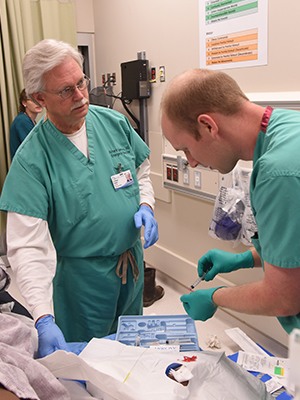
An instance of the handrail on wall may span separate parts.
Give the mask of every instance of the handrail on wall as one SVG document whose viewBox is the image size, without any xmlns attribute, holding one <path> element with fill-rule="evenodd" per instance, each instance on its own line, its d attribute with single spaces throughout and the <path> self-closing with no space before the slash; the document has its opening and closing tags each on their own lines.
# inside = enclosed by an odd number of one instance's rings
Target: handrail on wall
<svg viewBox="0 0 300 400">
<path fill-rule="evenodd" d="M 279 108 L 299 110 L 300 108 L 300 94 L 299 90 L 294 92 L 260 92 L 246 93 L 246 95 L 250 101 L 263 107 L 270 106 L 274 108 Z"/>
</svg>

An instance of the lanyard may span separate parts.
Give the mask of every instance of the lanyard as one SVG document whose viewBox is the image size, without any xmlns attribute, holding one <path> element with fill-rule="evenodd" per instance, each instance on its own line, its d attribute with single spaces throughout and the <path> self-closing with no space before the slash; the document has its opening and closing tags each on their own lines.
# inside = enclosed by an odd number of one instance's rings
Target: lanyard
<svg viewBox="0 0 300 400">
<path fill-rule="evenodd" d="M 266 133 L 267 128 L 272 112 L 273 112 L 273 108 L 269 106 L 267 106 L 267 107 L 262 118 L 261 126 L 261 130 L 265 133 Z"/>
</svg>

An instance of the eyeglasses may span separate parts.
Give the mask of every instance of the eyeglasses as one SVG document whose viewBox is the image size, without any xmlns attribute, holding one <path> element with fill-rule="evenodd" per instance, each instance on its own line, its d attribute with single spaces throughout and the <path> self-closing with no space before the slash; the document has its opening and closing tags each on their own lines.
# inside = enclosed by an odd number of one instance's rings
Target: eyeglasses
<svg viewBox="0 0 300 400">
<path fill-rule="evenodd" d="M 85 75 L 79 82 L 76 86 L 71 87 L 67 87 L 61 91 L 56 93 L 54 92 L 50 92 L 46 91 L 44 92 L 55 94 L 59 96 L 63 99 L 67 99 L 71 97 L 73 94 L 76 88 L 81 91 L 82 91 L 87 88 L 88 84 L 89 86 L 90 78 Z"/>
</svg>

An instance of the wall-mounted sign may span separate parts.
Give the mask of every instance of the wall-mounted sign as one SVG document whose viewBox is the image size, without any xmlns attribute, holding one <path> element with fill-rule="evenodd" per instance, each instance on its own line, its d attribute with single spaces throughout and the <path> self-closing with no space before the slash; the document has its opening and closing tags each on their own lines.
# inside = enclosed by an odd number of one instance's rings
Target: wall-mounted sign
<svg viewBox="0 0 300 400">
<path fill-rule="evenodd" d="M 268 16 L 268 0 L 260 0 L 256 1 L 250 0 L 199 0 L 200 68 L 220 69 L 255 66 L 267 64 L 267 38 Z"/>
</svg>

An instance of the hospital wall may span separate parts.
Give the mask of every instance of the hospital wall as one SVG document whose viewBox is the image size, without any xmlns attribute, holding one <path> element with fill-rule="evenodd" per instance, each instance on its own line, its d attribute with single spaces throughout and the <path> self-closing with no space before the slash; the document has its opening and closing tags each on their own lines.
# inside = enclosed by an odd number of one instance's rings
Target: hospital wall
<svg viewBox="0 0 300 400">
<path fill-rule="evenodd" d="M 214 239 L 207 233 L 214 206 L 213 202 L 200 199 L 163 188 L 162 156 L 166 148 L 160 125 L 159 111 L 161 96 L 171 79 L 185 70 L 199 66 L 199 41 L 198 0 L 151 0 L 75 0 L 78 32 L 91 34 L 94 42 L 96 79 L 97 85 L 101 85 L 101 73 L 116 73 L 115 95 L 121 91 L 121 63 L 137 59 L 137 52 L 145 51 L 150 66 L 155 66 L 157 71 L 161 65 L 165 66 L 166 83 L 156 82 L 151 85 L 151 96 L 148 102 L 150 160 L 152 171 L 151 175 L 156 195 L 155 216 L 159 225 L 159 241 L 151 248 L 145 251 L 145 261 L 187 287 L 197 278 L 197 260 L 210 249 L 215 248 L 233 252 L 247 251 L 247 247 L 242 244 L 234 249 L 232 243 Z M 296 0 L 269 0 L 268 43 L 268 65 L 249 68 L 226 69 L 227 73 L 237 80 L 244 92 L 278 92 L 299 90 L 299 68 L 300 62 L 298 17 L 300 12 L 300 2 Z M 234 315 L 287 346 L 287 337 L 276 318 L 251 316 L 235 313 Z M 243 270 L 217 277 L 212 283 L 202 284 L 211 287 L 222 285 L 234 285 L 259 280 L 263 277 L 261 270 Z M 131 109 L 135 115 L 139 116 L 138 101 L 132 101 Z M 115 109 L 127 115 L 118 99 L 114 104 Z"/>
</svg>

